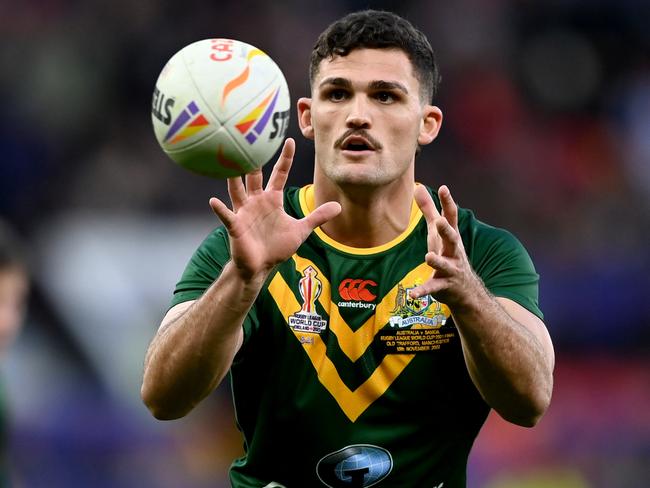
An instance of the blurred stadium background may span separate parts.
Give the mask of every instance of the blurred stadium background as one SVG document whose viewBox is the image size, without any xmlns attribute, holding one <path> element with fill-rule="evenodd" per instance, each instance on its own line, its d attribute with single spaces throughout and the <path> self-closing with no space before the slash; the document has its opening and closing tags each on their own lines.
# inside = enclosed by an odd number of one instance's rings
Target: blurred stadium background
<svg viewBox="0 0 650 488">
<path fill-rule="evenodd" d="M 511 229 L 528 247 L 541 275 L 541 304 L 557 349 L 555 398 L 547 415 L 534 430 L 519 429 L 491 416 L 469 460 L 470 488 L 647 488 L 650 484 L 650 61 L 650 4 L 640 0 L 547 1 L 483 0 L 372 2 L 333 0 L 322 2 L 277 1 L 205 2 L 25 0 L 0 4 L 0 213 L 26 240 L 32 260 L 34 286 L 25 329 L 1 367 L 10 407 L 12 464 L 17 487 L 227 487 L 227 465 L 241 450 L 225 384 L 189 417 L 169 423 L 155 421 L 140 403 L 139 390 L 144 352 L 165 310 L 173 287 L 191 252 L 216 223 L 206 202 L 211 195 L 225 197 L 225 184 L 187 173 L 166 159 L 154 140 L 150 119 L 152 87 L 165 61 L 184 44 L 207 37 L 233 37 L 266 50 L 284 70 L 294 99 L 308 93 L 307 60 L 314 38 L 329 22 L 351 10 L 368 7 L 393 9 L 415 22 L 430 38 L 441 64 L 443 83 L 437 102 L 446 114 L 441 137 L 418 158 L 418 179 L 433 186 L 446 182 L 462 206 L 473 208 L 482 220 Z M 293 114 L 289 134 L 298 140 L 298 152 L 290 183 L 304 184 L 311 174 L 310 144 L 299 135 Z"/>
</svg>

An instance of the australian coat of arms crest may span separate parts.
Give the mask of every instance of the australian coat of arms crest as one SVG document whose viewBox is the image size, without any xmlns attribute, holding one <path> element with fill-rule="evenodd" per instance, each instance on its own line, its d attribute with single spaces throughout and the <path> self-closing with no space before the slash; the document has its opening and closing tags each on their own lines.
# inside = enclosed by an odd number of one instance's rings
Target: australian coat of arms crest
<svg viewBox="0 0 650 488">
<path fill-rule="evenodd" d="M 417 284 L 405 289 L 401 283 L 398 286 L 395 307 L 391 312 L 389 322 L 392 328 L 403 328 L 410 327 L 416 324 L 432 327 L 439 327 L 445 324 L 449 313 L 448 308 L 435 299 L 431 295 L 427 295 L 417 298 L 413 298 L 409 296 L 409 291 L 417 286 Z"/>
</svg>

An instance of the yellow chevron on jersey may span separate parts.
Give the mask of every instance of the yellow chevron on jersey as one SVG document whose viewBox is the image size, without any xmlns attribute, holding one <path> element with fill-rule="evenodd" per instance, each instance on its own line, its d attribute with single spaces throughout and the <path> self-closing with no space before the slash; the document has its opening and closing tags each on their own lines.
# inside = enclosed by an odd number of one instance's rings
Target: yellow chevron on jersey
<svg viewBox="0 0 650 488">
<path fill-rule="evenodd" d="M 337 337 L 341 349 L 352 362 L 357 361 L 373 341 L 378 331 L 388 323 L 396 304 L 400 285 L 412 286 L 417 283 L 422 283 L 430 278 L 433 270 L 429 265 L 423 263 L 407 273 L 393 289 L 388 292 L 377 306 L 374 314 L 360 327 L 355 332 L 343 319 L 336 303 L 331 300 L 331 286 L 324 273 L 311 261 L 295 254 L 292 258 L 295 262 L 296 270 L 302 274 L 310 266 L 318 271 L 319 278 L 322 283 L 322 291 L 318 300 L 322 306 L 329 314 L 329 328 Z M 446 305 L 442 304 L 443 309 L 447 317 L 451 314 Z M 296 312 L 294 308 L 290 313 Z"/>
<path fill-rule="evenodd" d="M 352 391 L 345 385 L 332 361 L 327 357 L 325 344 L 319 335 L 309 334 L 294 330 L 293 332 L 304 348 L 314 368 L 321 383 L 334 398 L 347 417 L 353 422 L 376 400 L 385 392 L 415 356 L 415 354 L 387 355 L 367 380 L 356 389 Z M 280 273 L 276 273 L 268 287 L 269 292 L 278 306 L 287 324 L 291 314 L 301 309 L 301 305 L 297 301 L 292 291 Z"/>
<path fill-rule="evenodd" d="M 326 355 L 326 346 L 320 335 L 309 333 L 291 327 L 294 334 L 308 355 L 320 381 L 335 399 L 348 418 L 354 422 L 365 409 L 383 394 L 413 358 L 413 354 L 387 355 L 371 375 L 360 387 L 353 392 L 344 384 L 334 364 Z M 319 290 L 318 301 L 329 314 L 329 328 L 336 335 L 341 349 L 352 362 L 356 362 L 371 344 L 380 330 L 390 321 L 398 299 L 398 294 L 404 287 L 425 281 L 431 276 L 432 268 L 424 262 L 406 274 L 402 280 L 388 292 L 377 306 L 374 315 L 355 331 L 343 319 L 335 302 L 331 300 L 331 286 L 325 275 L 314 262 L 295 254 L 292 258 L 295 263 L 295 269 L 301 274 L 314 270 L 319 282 Z M 290 323 L 292 316 L 303 309 L 296 299 L 294 294 L 279 272 L 272 279 L 268 289 L 286 322 Z M 451 314 L 446 305 L 442 305 L 447 317 Z"/>
</svg>

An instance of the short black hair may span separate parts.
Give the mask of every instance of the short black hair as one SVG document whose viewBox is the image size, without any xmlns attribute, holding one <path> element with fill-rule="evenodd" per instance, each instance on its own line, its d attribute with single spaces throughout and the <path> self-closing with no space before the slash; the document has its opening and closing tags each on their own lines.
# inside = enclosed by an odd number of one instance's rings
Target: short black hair
<svg viewBox="0 0 650 488">
<path fill-rule="evenodd" d="M 433 50 L 426 36 L 407 20 L 392 12 L 373 10 L 365 10 L 349 14 L 331 24 L 326 30 L 322 32 L 313 48 L 310 59 L 310 85 L 315 81 L 322 60 L 336 56 L 345 56 L 355 49 L 364 48 L 395 48 L 400 49 L 406 53 L 414 68 L 415 75 L 421 86 L 421 95 L 424 101 L 430 103 L 436 94 L 441 78 Z"/>
</svg>

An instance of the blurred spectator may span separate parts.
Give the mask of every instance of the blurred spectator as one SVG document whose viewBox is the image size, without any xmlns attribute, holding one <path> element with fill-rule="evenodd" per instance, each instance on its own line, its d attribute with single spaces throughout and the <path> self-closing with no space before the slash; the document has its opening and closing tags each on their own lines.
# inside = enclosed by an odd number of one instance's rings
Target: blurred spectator
<svg viewBox="0 0 650 488">
<path fill-rule="evenodd" d="M 21 327 L 25 312 L 29 284 L 27 266 L 23 254 L 23 250 L 17 238 L 7 224 L 0 220 L 0 355 L 2 355 L 11 344 Z M 4 486 L 8 483 L 10 478 L 7 448 L 8 424 L 5 404 L 4 389 L 0 383 L 0 486 Z"/>
</svg>

